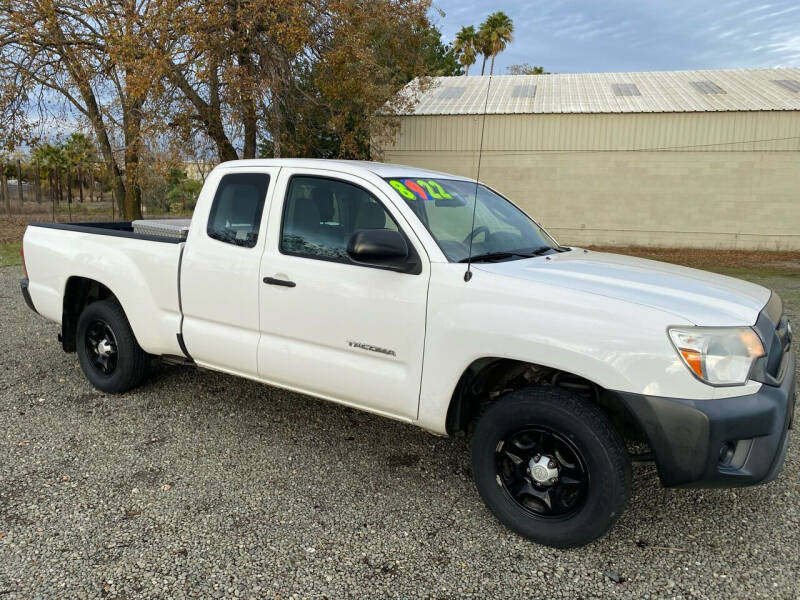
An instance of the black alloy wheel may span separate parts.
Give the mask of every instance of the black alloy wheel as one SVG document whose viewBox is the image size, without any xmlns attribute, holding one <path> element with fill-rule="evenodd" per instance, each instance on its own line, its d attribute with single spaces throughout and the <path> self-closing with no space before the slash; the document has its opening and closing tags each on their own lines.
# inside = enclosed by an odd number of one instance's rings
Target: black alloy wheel
<svg viewBox="0 0 800 600">
<path fill-rule="evenodd" d="M 124 311 L 114 298 L 89 303 L 83 310 L 78 320 L 77 329 L 77 350 L 79 362 L 86 377 L 94 387 L 104 392 L 116 394 L 123 393 L 141 384 L 148 374 L 150 357 L 138 344 Z"/>
<path fill-rule="evenodd" d="M 553 547 L 571 547 L 584 545 L 605 534 L 613 525 L 624 510 L 630 491 L 630 461 L 624 442 L 606 414 L 589 399 L 567 390 L 551 386 L 538 386 L 509 392 L 491 404 L 479 418 L 472 439 L 472 466 L 476 486 L 486 505 L 501 522 L 515 532 L 536 542 Z"/>
<path fill-rule="evenodd" d="M 496 452 L 497 470 L 503 487 L 520 507 L 538 517 L 553 518 L 567 516 L 580 508 L 586 498 L 589 482 L 589 477 L 581 451 L 565 436 L 547 427 L 526 427 L 512 433 L 499 444 Z"/>
<path fill-rule="evenodd" d="M 116 337 L 110 326 L 104 321 L 98 319 L 91 322 L 88 326 L 84 340 L 86 345 L 86 352 L 89 357 L 91 365 L 98 371 L 106 376 L 111 375 L 117 366 L 118 355 Z"/>
</svg>

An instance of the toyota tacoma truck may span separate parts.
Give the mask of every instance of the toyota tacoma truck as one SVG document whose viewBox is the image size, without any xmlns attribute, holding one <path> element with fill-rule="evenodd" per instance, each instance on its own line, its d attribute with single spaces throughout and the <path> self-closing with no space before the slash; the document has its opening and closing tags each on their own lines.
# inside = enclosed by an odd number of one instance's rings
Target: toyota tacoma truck
<svg viewBox="0 0 800 600">
<path fill-rule="evenodd" d="M 364 162 L 277 159 L 224 162 L 207 177 L 185 237 L 144 234 L 129 222 L 84 224 L 30 223 L 24 237 L 24 297 L 30 309 L 59 324 L 63 350 L 74 353 L 91 384 L 106 393 L 121 394 L 143 383 L 154 357 L 241 376 L 417 425 L 437 435 L 470 435 L 472 472 L 480 496 L 493 514 L 515 532 L 548 546 L 565 547 L 586 544 L 607 532 L 624 510 L 631 488 L 631 461 L 652 460 L 665 487 L 729 487 L 768 483 L 778 475 L 786 455 L 795 397 L 795 362 L 790 329 L 779 295 L 755 284 L 679 266 L 560 245 L 540 225 L 497 191 L 468 178 L 403 166 Z"/>
</svg>

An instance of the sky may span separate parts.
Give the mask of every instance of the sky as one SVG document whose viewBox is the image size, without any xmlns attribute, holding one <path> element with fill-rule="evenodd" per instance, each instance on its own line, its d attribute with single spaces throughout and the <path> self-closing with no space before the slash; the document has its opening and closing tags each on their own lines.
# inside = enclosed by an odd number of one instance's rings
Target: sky
<svg viewBox="0 0 800 600">
<path fill-rule="evenodd" d="M 525 63 L 544 66 L 546 71 L 563 73 L 776 67 L 800 67 L 800 2 L 796 0 L 777 0 L 769 2 L 749 0 L 602 0 L 494 0 L 490 3 L 473 0 L 434 0 L 432 18 L 442 31 L 444 40 L 451 41 L 462 26 L 480 24 L 488 13 L 498 10 L 505 11 L 514 22 L 514 41 L 497 59 L 494 73 L 506 73 L 507 65 Z M 472 74 L 480 73 L 480 60 L 472 69 Z"/>
</svg>

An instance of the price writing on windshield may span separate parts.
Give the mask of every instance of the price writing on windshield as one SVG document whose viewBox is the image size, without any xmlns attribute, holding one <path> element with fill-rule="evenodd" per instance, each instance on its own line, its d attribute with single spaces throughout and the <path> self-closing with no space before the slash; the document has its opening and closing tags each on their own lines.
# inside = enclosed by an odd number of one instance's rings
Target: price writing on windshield
<svg viewBox="0 0 800 600">
<path fill-rule="evenodd" d="M 420 199 L 424 200 L 451 199 L 452 197 L 436 180 L 415 180 L 407 179 L 402 181 L 393 179 L 389 181 L 390 185 L 397 190 L 400 195 L 405 198 L 411 200 Z"/>
</svg>

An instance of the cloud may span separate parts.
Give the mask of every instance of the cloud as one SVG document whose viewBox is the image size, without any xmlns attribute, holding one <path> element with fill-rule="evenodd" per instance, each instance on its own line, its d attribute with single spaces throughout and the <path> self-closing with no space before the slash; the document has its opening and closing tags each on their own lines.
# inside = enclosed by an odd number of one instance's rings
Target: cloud
<svg viewBox="0 0 800 600">
<path fill-rule="evenodd" d="M 531 0 L 527 1 L 497 0 L 490 6 L 471 0 L 436 0 L 434 4 L 447 14 L 439 21 L 446 38 L 451 39 L 461 26 L 480 23 L 489 11 L 504 10 L 515 22 L 515 39 L 511 46 L 498 57 L 496 72 L 503 72 L 509 64 L 524 62 L 543 65 L 549 70 L 560 72 L 624 71 L 716 68 L 744 68 L 786 66 L 800 66 L 800 7 L 795 0 L 779 0 L 755 3 L 751 0 L 674 0 L 670 2 L 611 0 L 585 0 L 581 2 L 561 0 Z"/>
</svg>

